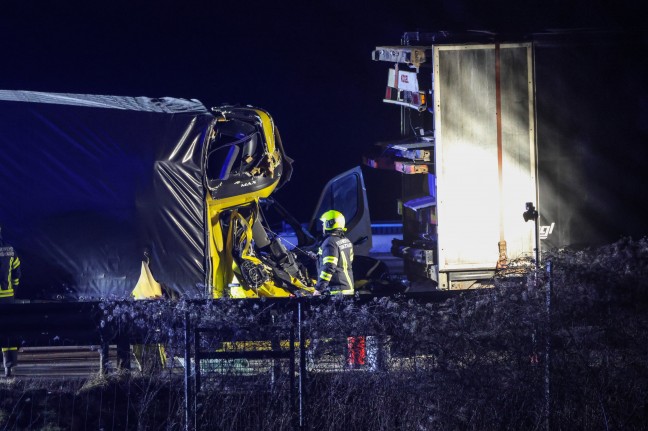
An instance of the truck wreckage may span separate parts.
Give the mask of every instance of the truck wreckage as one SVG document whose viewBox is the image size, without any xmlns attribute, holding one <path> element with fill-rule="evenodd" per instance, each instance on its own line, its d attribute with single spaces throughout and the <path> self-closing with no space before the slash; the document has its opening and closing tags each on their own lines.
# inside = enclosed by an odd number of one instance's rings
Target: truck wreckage
<svg viewBox="0 0 648 431">
<path fill-rule="evenodd" d="M 262 109 L 239 106 L 223 106 L 208 110 L 199 101 L 182 99 L 60 94 L 19 91 L 0 91 L 0 128 L 6 165 L 0 216 L 25 268 L 20 295 L 21 299 L 78 301 L 135 297 L 141 299 L 160 296 L 163 290 L 171 297 L 200 298 L 284 297 L 314 293 L 314 264 L 311 252 L 316 245 L 316 238 L 296 221 L 271 195 L 291 178 L 292 161 L 285 153 L 278 130 L 269 114 Z M 263 213 L 271 208 L 297 232 L 298 245 L 291 251 L 267 225 Z M 351 225 L 370 224 L 365 195 L 345 213 Z M 358 167 L 329 184 L 363 191 L 362 174 Z M 358 246 L 360 254 L 367 254 L 371 243 L 365 235 Z M 336 204 L 333 192 L 320 201 L 320 207 Z M 350 208 L 348 201 L 340 208 Z"/>
<path fill-rule="evenodd" d="M 129 297 L 149 298 L 161 295 L 161 284 L 171 296 L 224 298 L 282 297 L 313 294 L 315 273 L 309 253 L 316 245 L 315 223 L 306 230 L 277 203 L 273 193 L 289 181 L 293 169 L 271 115 L 259 108 L 226 105 L 207 110 L 200 101 L 182 99 L 58 94 L 0 90 L 0 130 L 5 142 L 9 181 L 2 184 L 4 200 L 0 207 L 0 217 L 15 233 L 12 239 L 25 265 L 43 270 L 25 272 L 22 296 L 32 299 L 74 300 Z M 373 59 L 391 63 L 384 102 L 401 106 L 401 140 L 379 143 L 375 152 L 364 157 L 367 168 L 386 169 L 400 173 L 403 237 L 393 241 L 392 254 L 401 259 L 410 288 L 427 291 L 461 289 L 490 278 L 513 259 L 531 257 L 539 252 L 537 223 L 526 223 L 520 216 L 525 203 L 538 206 L 532 43 L 470 45 L 451 41 L 424 46 L 376 47 Z M 373 281 L 385 291 L 404 291 L 404 285 L 388 276 L 387 266 L 368 256 L 371 245 L 370 223 L 362 169 L 358 167 L 333 179 L 326 187 L 314 215 L 335 208 L 344 213 L 355 250 L 354 274 L 357 288 Z M 267 208 L 277 209 L 297 234 L 298 244 L 290 250 L 263 217 Z"/>
<path fill-rule="evenodd" d="M 263 225 L 259 200 L 267 197 L 290 178 L 290 160 L 285 154 L 279 133 L 268 113 L 257 108 L 216 109 L 216 122 L 210 133 L 205 166 L 206 188 L 207 228 L 211 260 L 213 297 L 218 298 L 227 295 L 237 297 L 254 297 L 263 296 L 282 297 L 297 293 L 312 293 L 315 289 L 306 269 L 286 247 L 277 236 L 271 239 Z"/>
<path fill-rule="evenodd" d="M 306 256 L 316 242 L 316 223 L 304 228 L 281 207 L 272 194 L 290 180 L 292 160 L 285 153 L 278 130 L 268 112 L 252 107 L 224 106 L 208 110 L 198 100 L 163 99 L 0 91 L 0 129 L 6 161 L 0 216 L 25 265 L 39 270 L 25 272 L 22 295 L 36 299 L 86 299 L 128 296 L 140 278 L 142 253 L 147 249 L 152 277 L 174 295 L 186 297 L 241 297 L 307 295 L 313 292 L 313 261 Z M 532 35 L 515 42 L 495 35 L 405 32 L 400 45 L 376 46 L 371 58 L 388 68 L 383 102 L 400 110 L 400 136 L 377 143 L 363 157 L 364 170 L 396 172 L 383 179 L 401 187 L 397 198 L 403 237 L 392 240 L 391 254 L 400 259 L 410 292 L 466 289 L 481 286 L 516 263 L 537 264 L 542 249 L 557 249 L 604 236 L 599 223 L 619 214 L 634 214 L 619 196 L 613 211 L 601 210 L 601 205 L 615 196 L 607 183 L 595 187 L 597 174 L 589 167 L 588 156 L 607 146 L 594 140 L 569 141 L 571 122 L 555 118 L 561 80 L 570 78 L 566 70 L 558 77 L 553 70 L 578 54 L 594 56 L 594 60 L 573 66 L 590 71 L 600 45 L 582 40 L 576 45 L 562 43 L 563 35 Z M 354 273 L 357 287 L 369 281 L 402 292 L 380 263 L 368 256 L 372 242 L 363 171 L 359 166 L 331 180 L 313 213 L 317 215 L 333 207 L 344 213 L 355 250 Z M 289 250 L 268 225 L 264 212 L 276 209 L 295 231 L 299 244 Z M 574 98 L 575 111 L 586 105 Z"/>
</svg>

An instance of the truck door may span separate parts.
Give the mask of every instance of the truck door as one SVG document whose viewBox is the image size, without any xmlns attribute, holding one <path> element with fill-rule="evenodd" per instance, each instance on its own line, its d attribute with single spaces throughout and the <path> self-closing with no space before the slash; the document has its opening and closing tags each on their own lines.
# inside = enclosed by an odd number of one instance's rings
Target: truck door
<svg viewBox="0 0 648 431">
<path fill-rule="evenodd" d="M 347 230 L 346 235 L 354 244 L 354 254 L 367 256 L 372 246 L 370 218 L 365 186 L 361 168 L 359 166 L 338 175 L 329 181 L 323 189 L 309 225 L 309 231 L 318 236 L 322 235 L 322 227 L 319 218 L 326 211 L 333 209 L 341 212 L 345 216 Z"/>
</svg>

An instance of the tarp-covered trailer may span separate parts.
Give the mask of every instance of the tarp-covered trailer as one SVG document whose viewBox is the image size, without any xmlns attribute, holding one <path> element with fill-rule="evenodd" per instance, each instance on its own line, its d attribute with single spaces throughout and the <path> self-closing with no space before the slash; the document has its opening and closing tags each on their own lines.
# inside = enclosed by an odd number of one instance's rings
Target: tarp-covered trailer
<svg viewBox="0 0 648 431">
<path fill-rule="evenodd" d="M 17 297 L 35 300 L 74 300 L 128 297 L 138 280 L 145 251 L 150 255 L 150 266 L 157 280 L 171 290 L 183 296 L 194 296 L 206 293 L 204 191 L 201 166 L 203 148 L 214 117 L 199 101 L 182 99 L 62 94 L 2 90 L 0 94 L 0 146 L 2 154 L 0 189 L 0 220 L 5 240 L 15 247 L 21 258 L 23 275 Z"/>
</svg>

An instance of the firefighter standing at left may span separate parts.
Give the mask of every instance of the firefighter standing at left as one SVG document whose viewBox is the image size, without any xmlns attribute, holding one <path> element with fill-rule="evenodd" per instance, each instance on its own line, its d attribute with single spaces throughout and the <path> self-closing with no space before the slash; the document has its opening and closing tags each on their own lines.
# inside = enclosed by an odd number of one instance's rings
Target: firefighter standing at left
<svg viewBox="0 0 648 431">
<path fill-rule="evenodd" d="M 19 284 L 21 272 L 20 265 L 20 260 L 12 246 L 4 242 L 2 238 L 2 228 L 0 225 L 0 304 L 5 303 L 10 303 L 14 302 L 14 296 L 15 290 Z M 3 359 L 6 377 L 11 377 L 12 369 L 17 363 L 18 347 L 2 347 Z"/>
</svg>

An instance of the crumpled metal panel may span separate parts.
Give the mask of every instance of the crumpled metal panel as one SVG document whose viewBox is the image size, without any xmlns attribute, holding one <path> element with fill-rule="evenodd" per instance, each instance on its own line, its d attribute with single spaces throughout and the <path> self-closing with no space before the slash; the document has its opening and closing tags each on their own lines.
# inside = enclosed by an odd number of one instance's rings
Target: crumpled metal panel
<svg viewBox="0 0 648 431">
<path fill-rule="evenodd" d="M 199 101 L 182 99 L 61 94 L 0 90 L 0 146 L 2 153 L 0 192 L 0 220 L 6 240 L 14 245 L 21 257 L 23 276 L 17 297 L 28 299 L 78 300 L 128 296 L 138 279 L 144 250 L 150 250 L 150 267 L 157 281 L 179 294 L 192 296 L 201 292 L 205 276 L 204 213 L 201 158 L 205 133 L 214 118 Z"/>
</svg>

